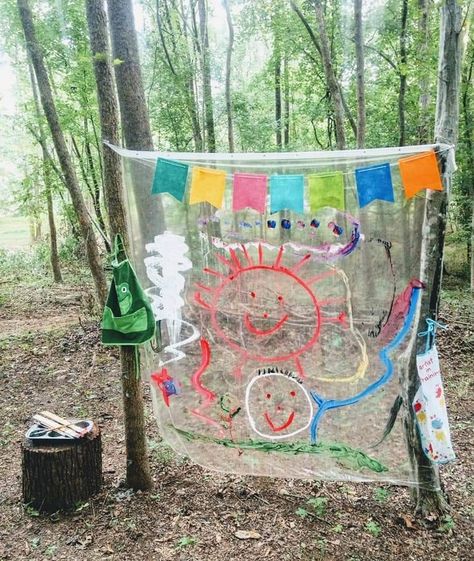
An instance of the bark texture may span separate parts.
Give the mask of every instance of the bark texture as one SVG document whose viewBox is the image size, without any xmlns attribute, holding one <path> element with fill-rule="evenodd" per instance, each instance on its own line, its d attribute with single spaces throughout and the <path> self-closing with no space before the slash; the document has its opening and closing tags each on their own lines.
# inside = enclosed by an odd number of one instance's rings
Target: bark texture
<svg viewBox="0 0 474 561">
<path fill-rule="evenodd" d="M 22 445 L 22 488 L 23 502 L 40 511 L 51 513 L 61 509 L 67 509 L 99 492 L 102 484 L 102 451 L 100 430 L 95 425 L 93 431 L 82 438 L 63 444 L 56 442 L 51 445 L 34 445 L 29 441 L 25 441 Z"/>
<path fill-rule="evenodd" d="M 282 106 L 281 83 L 281 56 L 278 50 L 275 54 L 274 79 L 275 108 L 275 123 L 276 145 L 279 150 L 283 149 L 282 148 L 282 111 L 281 113 Z"/>
<path fill-rule="evenodd" d="M 148 490 L 153 486 L 151 477 L 145 437 L 144 408 L 141 379 L 136 377 L 137 365 L 134 347 L 121 347 L 120 351 L 126 446 L 127 460 L 126 481 L 128 486 L 134 489 Z M 87 17 L 91 49 L 94 61 L 94 71 L 96 80 L 102 136 L 114 144 L 119 144 L 119 115 L 108 42 L 106 15 L 102 0 L 86 0 Z M 121 234 L 128 248 L 128 236 L 123 193 L 123 182 L 120 158 L 116 153 L 105 145 L 103 154 L 105 198 L 108 212 L 111 235 Z M 124 107 L 127 117 L 131 118 Z"/>
<path fill-rule="evenodd" d="M 115 77 L 119 103 L 122 129 L 126 147 L 133 150 L 153 150 L 153 142 L 140 65 L 140 61 L 131 0 L 108 0 L 108 12 L 112 43 L 112 54 L 114 61 Z M 164 214 L 160 199 L 156 197 L 151 197 L 145 176 L 143 168 L 132 164 L 130 169 L 133 176 L 132 181 L 135 199 L 139 215 L 139 226 L 141 231 L 142 239 L 151 241 L 156 233 L 156 223 L 164 228 Z M 138 259 L 136 265 L 138 271 L 143 274 L 142 260 Z"/>
<path fill-rule="evenodd" d="M 462 27 L 461 10 L 457 0 L 445 0 L 441 13 L 438 90 L 435 129 L 437 142 L 456 143 L 458 125 Z M 425 327 L 425 319 L 429 317 L 436 318 L 438 311 L 443 265 L 443 250 L 446 226 L 447 208 L 447 190 L 449 186 L 450 176 L 446 173 L 446 153 L 441 155 L 442 170 L 445 188 L 443 192 L 427 191 L 422 239 L 422 255 L 426 256 L 421 267 L 421 279 L 426 285 L 422 298 L 414 336 Z M 423 452 L 411 404 L 419 385 L 416 363 L 416 352 L 422 351 L 423 343 L 420 339 L 411 356 L 405 393 L 406 414 L 404 419 L 405 431 L 411 464 L 420 485 L 412 490 L 417 514 L 423 516 L 434 515 L 440 517 L 448 510 L 448 504 L 443 492 L 437 466 L 429 461 Z"/>
<path fill-rule="evenodd" d="M 357 148 L 364 148 L 365 144 L 366 124 L 365 90 L 364 75 L 364 47 L 363 40 L 362 17 L 362 0 L 354 0 L 354 36 L 356 56 L 356 76 L 357 98 Z"/>
<path fill-rule="evenodd" d="M 225 88 L 226 106 L 228 130 L 228 140 L 229 152 L 232 153 L 235 151 L 233 124 L 232 105 L 231 84 L 232 57 L 234 40 L 234 29 L 229 4 L 229 0 L 223 0 L 224 8 L 225 6 L 226 16 L 229 34 L 229 39 L 226 56 L 226 77 Z"/>
<path fill-rule="evenodd" d="M 38 123 L 38 140 L 42 150 L 43 178 L 45 189 L 50 240 L 50 259 L 54 281 L 60 284 L 63 280 L 60 265 L 57 240 L 57 232 L 55 223 L 53 201 L 51 189 L 52 184 L 51 173 L 52 169 L 51 160 L 47 147 L 46 137 L 43 125 L 37 86 L 31 62 L 29 59 L 28 64 L 31 85 L 32 89 L 36 115 Z"/>
<path fill-rule="evenodd" d="M 100 305 L 104 304 L 107 293 L 107 284 L 92 223 L 78 181 L 59 121 L 46 68 L 44 63 L 43 54 L 37 39 L 33 22 L 32 13 L 27 0 L 17 0 L 21 22 L 25 37 L 27 49 L 34 68 L 43 109 L 49 126 L 64 178 L 78 219 L 82 237 L 85 243 L 88 261 L 95 285 L 97 297 Z"/>
<path fill-rule="evenodd" d="M 402 0 L 401 24 L 400 31 L 400 61 L 398 70 L 400 83 L 399 88 L 398 104 L 399 122 L 399 146 L 404 146 L 406 143 L 406 132 L 405 109 L 405 101 L 407 85 L 407 30 L 408 8 L 408 0 Z"/>
<path fill-rule="evenodd" d="M 424 145 L 430 141 L 430 127 L 431 129 L 429 104 L 430 100 L 429 87 L 429 76 L 427 70 L 422 70 L 419 83 L 420 87 L 419 110 L 420 110 L 419 123 L 419 142 Z M 419 18 L 419 30 L 421 38 L 421 42 L 419 52 L 419 59 L 421 63 L 426 63 L 429 47 L 430 36 L 429 27 L 429 20 L 430 0 L 418 0 L 418 6 L 420 11 Z"/>
<path fill-rule="evenodd" d="M 201 49 L 202 75 L 204 112 L 206 128 L 207 152 L 216 152 L 216 142 L 213 111 L 213 104 L 211 82 L 210 60 L 208 30 L 208 21 L 206 0 L 197 0 L 198 4 L 199 22 Z"/>
<path fill-rule="evenodd" d="M 314 0 L 315 11 L 319 37 L 319 42 L 326 81 L 330 96 L 333 108 L 336 133 L 336 140 L 337 148 L 341 150 L 346 148 L 346 142 L 344 124 L 344 110 L 339 85 L 335 73 L 330 48 L 329 40 L 326 29 L 324 10 L 321 0 Z"/>
</svg>

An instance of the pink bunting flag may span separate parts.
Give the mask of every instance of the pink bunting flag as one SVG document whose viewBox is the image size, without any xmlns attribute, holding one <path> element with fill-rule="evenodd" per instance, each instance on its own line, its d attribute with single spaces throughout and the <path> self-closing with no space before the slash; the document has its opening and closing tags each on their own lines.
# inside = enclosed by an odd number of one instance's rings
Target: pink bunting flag
<svg viewBox="0 0 474 561">
<path fill-rule="evenodd" d="M 266 175 L 261 175 L 242 173 L 235 173 L 233 185 L 233 211 L 236 211 L 247 208 L 252 208 L 262 214 L 265 212 L 267 192 L 267 187 L 268 179 Z"/>
</svg>

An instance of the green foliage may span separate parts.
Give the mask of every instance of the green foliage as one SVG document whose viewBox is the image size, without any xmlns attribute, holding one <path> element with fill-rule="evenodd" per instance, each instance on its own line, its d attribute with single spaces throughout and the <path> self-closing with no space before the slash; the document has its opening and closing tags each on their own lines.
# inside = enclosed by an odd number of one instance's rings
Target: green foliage
<svg viewBox="0 0 474 561">
<path fill-rule="evenodd" d="M 391 493 L 388 489 L 384 488 L 378 488 L 374 490 L 374 496 L 375 500 L 381 503 L 383 503 L 387 502 L 391 495 Z"/>
<path fill-rule="evenodd" d="M 442 519 L 439 527 L 439 531 L 445 533 L 450 533 L 454 530 L 455 526 L 455 523 L 451 515 L 445 515 Z"/>
<path fill-rule="evenodd" d="M 182 536 L 176 544 L 176 549 L 182 549 L 191 546 L 195 545 L 197 543 L 197 539 L 195 537 L 189 536 Z"/>
<path fill-rule="evenodd" d="M 382 530 L 380 526 L 377 522 L 371 520 L 366 523 L 365 528 L 371 535 L 377 538 L 381 534 Z"/>
<path fill-rule="evenodd" d="M 307 502 L 307 504 L 313 508 L 315 514 L 320 517 L 324 517 L 326 513 L 326 511 L 328 499 L 324 497 L 318 497 L 314 498 L 310 498 Z"/>
</svg>

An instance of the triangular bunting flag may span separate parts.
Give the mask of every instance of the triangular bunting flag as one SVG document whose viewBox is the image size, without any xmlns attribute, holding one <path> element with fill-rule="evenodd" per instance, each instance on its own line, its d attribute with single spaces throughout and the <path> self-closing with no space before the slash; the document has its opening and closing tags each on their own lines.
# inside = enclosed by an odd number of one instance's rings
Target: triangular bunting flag
<svg viewBox="0 0 474 561">
<path fill-rule="evenodd" d="M 433 150 L 425 153 L 419 154 L 405 158 L 399 160 L 399 166 L 402 183 L 404 187 L 406 198 L 410 199 L 417 193 L 424 189 L 428 189 L 442 191 L 443 189 L 436 156 Z"/>
<path fill-rule="evenodd" d="M 282 210 L 292 210 L 298 213 L 304 213 L 304 175 L 272 175 L 270 178 L 270 196 L 271 208 L 270 212 L 273 213 Z"/>
<path fill-rule="evenodd" d="M 182 202 L 183 200 L 188 176 L 189 166 L 180 162 L 169 160 L 162 158 L 158 158 L 155 171 L 152 188 L 152 194 L 169 193 L 178 200 Z"/>
<path fill-rule="evenodd" d="M 233 210 L 236 211 L 247 208 L 252 208 L 263 214 L 265 211 L 267 192 L 267 187 L 268 179 L 266 175 L 262 175 L 239 173 L 235 173 L 233 184 Z"/>
<path fill-rule="evenodd" d="M 309 196 L 311 211 L 314 212 L 325 207 L 329 207 L 341 210 L 345 210 L 344 189 L 344 181 L 342 172 L 332 172 L 323 174 L 314 174 L 308 175 Z"/>
<path fill-rule="evenodd" d="M 388 163 L 379 165 L 375 165 L 363 168 L 356 169 L 355 173 L 357 189 L 360 207 L 362 208 L 374 200 L 382 200 L 394 203 L 394 194 L 390 166 Z"/>
<path fill-rule="evenodd" d="M 223 202 L 226 178 L 227 174 L 225 171 L 198 167 L 194 167 L 192 171 L 192 178 L 189 204 L 196 204 L 202 202 L 208 202 L 216 208 L 221 208 Z"/>
</svg>

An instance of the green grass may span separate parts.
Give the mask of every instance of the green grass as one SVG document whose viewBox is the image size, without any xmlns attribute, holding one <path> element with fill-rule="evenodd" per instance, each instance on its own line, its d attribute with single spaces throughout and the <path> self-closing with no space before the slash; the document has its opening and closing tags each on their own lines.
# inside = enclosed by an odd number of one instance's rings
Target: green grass
<svg viewBox="0 0 474 561">
<path fill-rule="evenodd" d="M 24 217 L 4 216 L 0 218 L 0 249 L 11 250 L 27 249 L 31 246 L 28 218 Z"/>
</svg>

